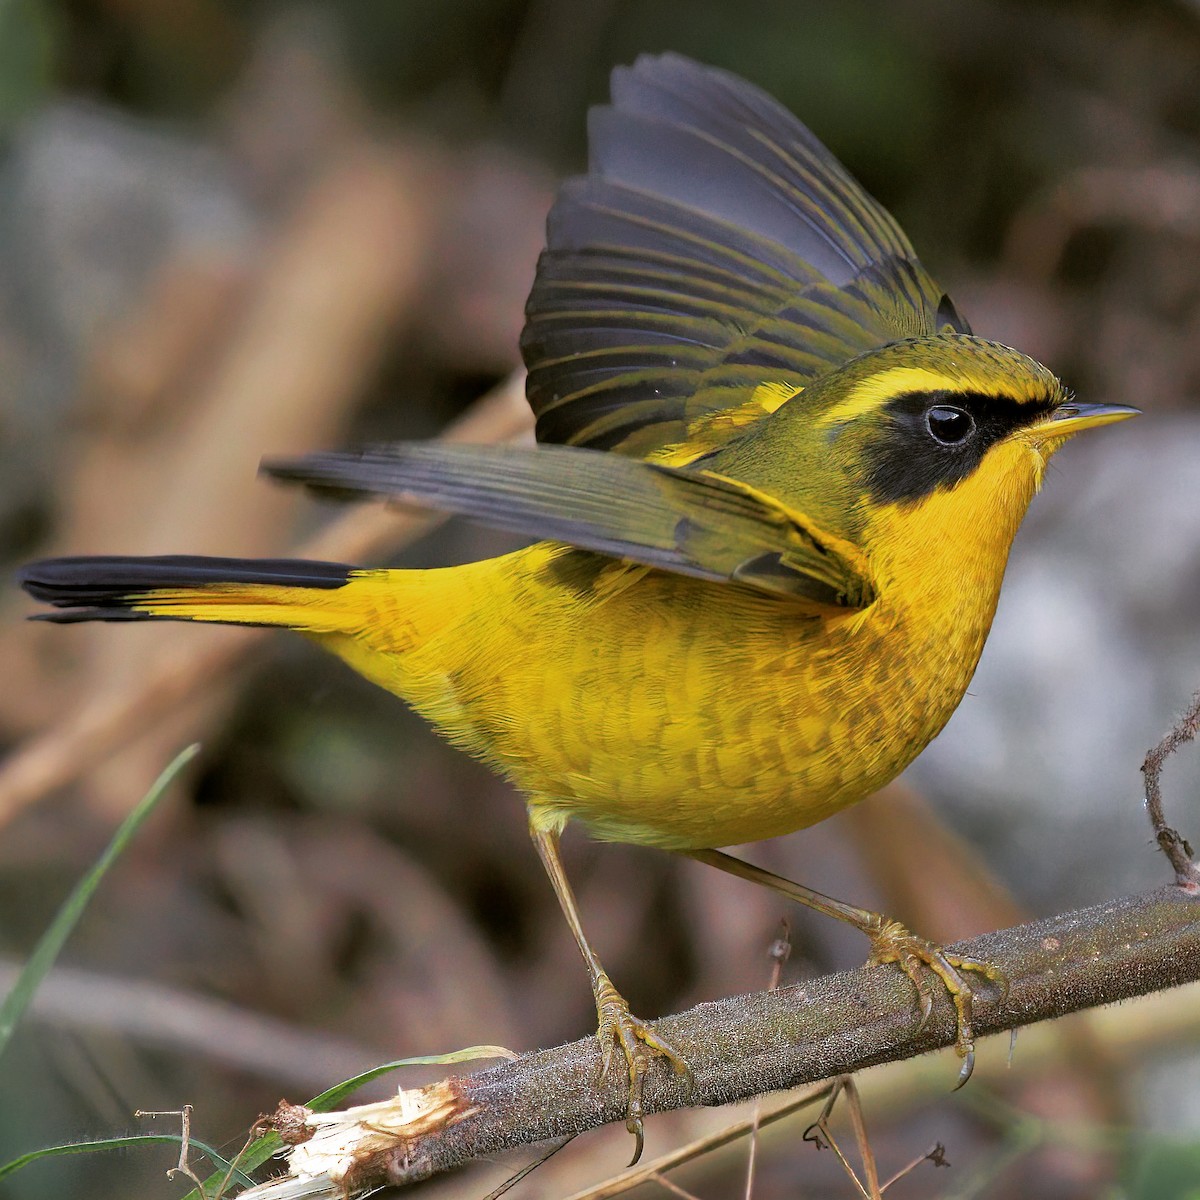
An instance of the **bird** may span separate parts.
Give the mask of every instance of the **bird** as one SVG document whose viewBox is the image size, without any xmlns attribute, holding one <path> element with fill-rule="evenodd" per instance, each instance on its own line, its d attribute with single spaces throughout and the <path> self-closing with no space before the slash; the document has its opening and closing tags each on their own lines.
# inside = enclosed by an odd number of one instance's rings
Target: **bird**
<svg viewBox="0 0 1200 1200">
<path fill-rule="evenodd" d="M 966 691 L 994 616 L 1011 544 L 1053 454 L 1077 433 L 1136 415 L 1130 406 L 1078 402 L 1050 370 L 1013 348 L 979 337 L 922 265 L 902 229 L 798 119 L 754 84 L 669 52 L 613 70 L 610 103 L 590 110 L 588 170 L 563 184 L 551 209 L 521 338 L 536 444 L 476 446 L 414 441 L 263 461 L 266 475 L 336 498 L 384 497 L 472 518 L 533 541 L 500 557 L 435 569 L 383 569 L 285 559 L 89 556 L 49 559 L 24 567 L 20 580 L 51 621 L 169 620 L 286 627 L 312 639 L 422 714 L 441 734 L 515 784 L 527 803 L 530 834 L 589 972 L 606 1072 L 622 1061 L 628 1080 L 627 1125 L 642 1153 L 645 1076 L 660 1059 L 686 1078 L 687 1062 L 649 1023 L 634 1016 L 593 950 L 558 851 L 563 829 L 576 822 L 597 838 L 676 851 L 767 886 L 859 927 L 871 940 L 870 963 L 895 962 L 915 984 L 923 1024 L 939 981 L 955 1002 L 961 1085 L 974 1065 L 971 976 L 999 979 L 991 965 L 950 954 L 895 921 L 772 875 L 720 849 L 806 828 L 886 785 L 940 732 Z"/>
</svg>

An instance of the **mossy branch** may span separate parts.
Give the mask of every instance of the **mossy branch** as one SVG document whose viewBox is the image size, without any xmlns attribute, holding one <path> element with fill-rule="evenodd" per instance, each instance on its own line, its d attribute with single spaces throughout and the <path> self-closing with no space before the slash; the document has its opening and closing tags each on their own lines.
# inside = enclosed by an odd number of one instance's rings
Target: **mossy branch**
<svg viewBox="0 0 1200 1200">
<path fill-rule="evenodd" d="M 600 1051 L 592 1037 L 463 1077 L 455 1077 L 382 1103 L 306 1119 L 307 1110 L 287 1109 L 291 1176 L 252 1190 L 262 1200 L 286 1200 L 293 1195 L 354 1195 L 380 1184 L 412 1182 L 485 1156 L 625 1119 L 625 1079 L 599 1080 Z M 707 1003 L 657 1022 L 657 1028 L 682 1052 L 694 1074 L 690 1089 L 663 1063 L 652 1068 L 646 1082 L 646 1113 L 693 1105 L 719 1105 L 904 1058 L 954 1043 L 955 1013 L 946 995 L 938 996 L 930 1022 L 919 1033 L 911 984 L 891 966 L 838 973 L 775 991 Z M 1171 886 L 979 937 L 953 946 L 954 952 L 993 963 L 1008 979 L 1007 994 L 991 983 L 978 988 L 974 1031 L 981 1036 L 1200 980 L 1200 888 L 1192 884 Z"/>
</svg>

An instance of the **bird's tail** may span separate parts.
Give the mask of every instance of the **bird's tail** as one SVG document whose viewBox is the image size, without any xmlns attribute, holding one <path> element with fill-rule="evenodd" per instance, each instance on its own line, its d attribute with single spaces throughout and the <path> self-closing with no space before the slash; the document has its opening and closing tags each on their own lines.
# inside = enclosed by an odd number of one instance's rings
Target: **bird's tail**
<svg viewBox="0 0 1200 1200">
<path fill-rule="evenodd" d="M 350 632 L 362 621 L 362 604 L 350 584 L 353 576 L 371 576 L 380 572 L 360 572 L 341 564 L 295 560 L 260 560 L 193 556 L 121 557 L 98 556 L 48 559 L 28 565 L 19 574 L 20 583 L 31 596 L 52 606 L 53 611 L 36 614 L 37 619 L 60 622 L 167 619 L 258 626 L 283 626 L 318 635 Z"/>
</svg>

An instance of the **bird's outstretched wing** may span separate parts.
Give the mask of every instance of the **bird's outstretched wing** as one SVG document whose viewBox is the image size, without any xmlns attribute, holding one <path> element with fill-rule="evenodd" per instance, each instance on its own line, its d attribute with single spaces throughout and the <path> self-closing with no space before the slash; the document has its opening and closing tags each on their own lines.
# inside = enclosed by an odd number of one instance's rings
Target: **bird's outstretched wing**
<svg viewBox="0 0 1200 1200">
<path fill-rule="evenodd" d="M 738 481 L 704 471 L 686 470 L 576 447 L 454 446 L 414 441 L 357 453 L 325 453 L 264 461 L 263 470 L 274 478 L 301 483 L 327 494 L 376 495 L 474 518 L 496 527 L 707 580 L 740 583 L 766 593 L 851 608 L 868 605 L 875 596 L 861 551 L 845 540 L 816 528 L 804 515 Z"/>
<path fill-rule="evenodd" d="M 527 307 L 522 349 L 529 373 L 527 388 L 541 442 L 582 445 L 640 456 L 687 440 L 690 426 L 714 413 L 742 406 L 762 382 L 802 386 L 865 350 L 905 337 L 969 328 L 919 262 L 903 231 L 800 122 L 768 95 L 735 76 L 671 54 L 644 57 L 612 74 L 612 103 L 589 114 L 589 174 L 566 182 L 549 216 L 547 243 Z"/>
</svg>

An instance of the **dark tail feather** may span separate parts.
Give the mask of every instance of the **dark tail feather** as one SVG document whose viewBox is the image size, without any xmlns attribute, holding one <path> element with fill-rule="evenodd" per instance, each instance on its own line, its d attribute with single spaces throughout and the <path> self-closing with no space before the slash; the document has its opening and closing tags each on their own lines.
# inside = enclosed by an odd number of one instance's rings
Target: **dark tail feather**
<svg viewBox="0 0 1200 1200">
<path fill-rule="evenodd" d="M 261 585 L 304 588 L 335 589 L 347 584 L 352 567 L 341 564 L 300 560 L 262 560 L 193 556 L 123 557 L 111 556 L 83 556 L 42 560 L 25 566 L 16 577 L 23 588 L 36 599 L 63 611 L 39 614 L 34 618 L 63 623 L 96 620 L 153 619 L 170 614 L 149 612 L 130 608 L 151 593 L 164 590 L 171 592 L 216 586 Z M 197 619 L 192 615 L 178 614 L 184 619 Z"/>
</svg>

